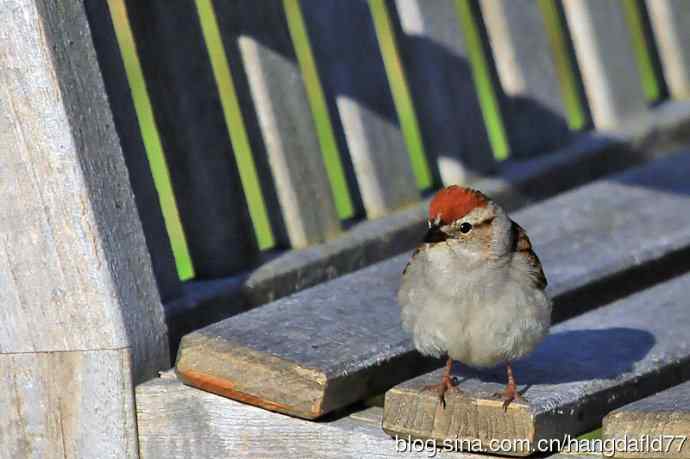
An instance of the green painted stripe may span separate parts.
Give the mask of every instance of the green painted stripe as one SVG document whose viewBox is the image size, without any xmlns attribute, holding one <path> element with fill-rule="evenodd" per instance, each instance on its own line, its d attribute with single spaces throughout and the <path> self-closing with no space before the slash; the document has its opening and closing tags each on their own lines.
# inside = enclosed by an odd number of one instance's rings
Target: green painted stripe
<svg viewBox="0 0 690 459">
<path fill-rule="evenodd" d="M 154 183 L 159 199 L 166 229 L 169 237 L 178 275 L 183 281 L 194 277 L 194 271 L 185 236 L 171 184 L 171 180 L 148 94 L 145 81 L 128 19 L 124 0 L 108 0 L 108 4 L 113 21 L 116 37 L 124 63 L 125 71 L 132 94 L 135 109 Z"/>
<path fill-rule="evenodd" d="M 230 70 L 223 45 L 219 28 L 211 0 L 195 0 L 203 34 L 209 54 L 212 67 L 223 109 L 226 124 L 228 128 L 242 184 L 247 201 L 259 248 L 263 250 L 275 247 L 275 242 L 271 228 L 256 169 Z"/>
<path fill-rule="evenodd" d="M 416 115 L 402 66 L 392 30 L 390 19 L 384 0 L 369 0 L 369 5 L 372 16 L 388 79 L 405 142 L 407 147 L 411 165 L 418 189 L 429 189 L 432 185 L 432 178 L 430 169 L 424 149 Z"/>
<path fill-rule="evenodd" d="M 575 71 L 575 64 L 568 50 L 565 32 L 562 27 L 555 0 L 538 0 L 538 5 L 544 18 L 547 35 L 554 59 L 561 90 L 562 97 L 567 114 L 569 127 L 573 130 L 581 130 L 585 125 L 587 121 L 584 109 L 584 103 L 578 90 Z"/>
<path fill-rule="evenodd" d="M 341 158 L 333 130 L 331 121 L 305 26 L 303 17 L 298 0 L 283 0 L 288 26 L 304 81 L 308 99 L 312 113 L 326 169 L 335 201 L 336 209 L 341 220 L 354 217 L 354 209 L 343 169 Z"/>
<path fill-rule="evenodd" d="M 495 90 L 492 86 L 488 63 L 481 41 L 476 19 L 469 0 L 456 0 L 455 5 L 467 47 L 468 57 L 484 121 L 487 127 L 490 142 L 497 160 L 503 160 L 508 158 L 510 150 L 504 125 L 498 104 L 497 96 Z"/>
<path fill-rule="evenodd" d="M 641 11 L 638 3 L 634 0 L 621 0 L 625 18 L 629 29 L 631 41 L 633 48 L 641 79 L 641 83 L 646 99 L 651 102 L 659 100 L 661 96 L 661 91 L 650 53 L 650 44 L 647 40 L 643 31 Z"/>
</svg>

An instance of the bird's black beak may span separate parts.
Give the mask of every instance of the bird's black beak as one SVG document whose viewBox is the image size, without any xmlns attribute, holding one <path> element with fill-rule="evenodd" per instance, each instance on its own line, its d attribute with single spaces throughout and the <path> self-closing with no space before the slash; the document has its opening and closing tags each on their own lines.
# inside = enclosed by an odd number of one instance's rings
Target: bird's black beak
<svg viewBox="0 0 690 459">
<path fill-rule="evenodd" d="M 428 230 L 424 238 L 424 243 L 432 243 L 443 242 L 448 238 L 447 234 L 442 231 L 440 221 L 439 223 L 430 221 Z"/>
</svg>

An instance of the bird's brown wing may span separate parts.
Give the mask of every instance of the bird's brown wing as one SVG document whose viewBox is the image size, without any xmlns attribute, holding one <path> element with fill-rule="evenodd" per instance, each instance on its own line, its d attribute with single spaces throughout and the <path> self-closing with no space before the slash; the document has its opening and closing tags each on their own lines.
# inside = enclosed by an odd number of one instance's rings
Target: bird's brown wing
<svg viewBox="0 0 690 459">
<path fill-rule="evenodd" d="M 518 224 L 511 220 L 514 238 L 515 252 L 524 255 L 528 262 L 534 269 L 535 276 L 534 278 L 536 286 L 543 290 L 547 285 L 547 281 L 540 261 L 536 254 L 533 251 L 531 242 L 524 229 Z"/>
</svg>

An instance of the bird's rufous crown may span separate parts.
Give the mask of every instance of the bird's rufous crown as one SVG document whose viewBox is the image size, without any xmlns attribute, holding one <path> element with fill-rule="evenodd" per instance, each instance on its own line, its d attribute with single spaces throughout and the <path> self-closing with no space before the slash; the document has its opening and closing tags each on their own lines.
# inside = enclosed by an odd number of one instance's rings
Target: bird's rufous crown
<svg viewBox="0 0 690 459">
<path fill-rule="evenodd" d="M 452 185 L 437 192 L 430 202 L 429 211 L 429 219 L 432 220 L 439 218 L 443 224 L 449 224 L 458 219 L 463 217 L 477 207 L 486 207 L 489 201 L 487 197 L 479 191 L 469 188 Z"/>
</svg>

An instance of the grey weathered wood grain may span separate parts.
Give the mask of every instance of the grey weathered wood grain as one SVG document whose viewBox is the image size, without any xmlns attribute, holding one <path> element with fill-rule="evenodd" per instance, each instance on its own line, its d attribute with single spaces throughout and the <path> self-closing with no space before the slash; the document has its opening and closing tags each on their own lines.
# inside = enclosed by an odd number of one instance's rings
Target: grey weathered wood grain
<svg viewBox="0 0 690 459">
<path fill-rule="evenodd" d="M 437 394 L 421 387 L 439 381 L 443 370 L 437 370 L 404 383 L 386 392 L 383 427 L 387 433 L 442 440 L 448 438 L 482 439 L 488 450 L 491 439 L 529 439 L 529 447 L 515 449 L 511 454 L 523 456 L 539 449 L 539 441 L 579 434 L 592 430 L 610 410 L 690 378 L 690 343 L 686 338 L 690 320 L 690 311 L 687 306 L 687 292 L 690 287 L 690 275 L 686 274 L 555 326 L 533 354 L 514 363 L 514 372 L 528 402 L 513 402 L 504 413 L 501 400 L 491 394 L 500 390 L 505 382 L 504 368 L 480 372 L 466 368 L 453 370 L 460 379 L 458 387 L 462 393 L 454 391 L 447 397 L 445 410 L 439 403 Z"/>
<path fill-rule="evenodd" d="M 0 458 L 34 458 L 38 459 L 90 457 L 105 458 L 132 458 L 138 456 L 136 424 L 134 414 L 134 396 L 131 378 L 131 355 L 128 349 L 113 350 L 76 351 L 0 354 L 0 383 L 4 389 L 0 393 L 0 443 L 2 447 Z"/>
<path fill-rule="evenodd" d="M 24 0 L 3 0 L 0 4 L 1 40 L 0 67 L 0 222 L 0 373 L 2 416 L 0 434 L 4 457 L 133 457 L 137 455 L 132 385 L 169 366 L 168 344 L 162 308 L 112 114 L 82 1 L 51 2 Z"/>
<path fill-rule="evenodd" d="M 482 0 L 480 4 L 503 93 L 503 118 L 509 135 L 512 155 L 522 158 L 545 152 L 567 141 L 570 133 L 554 58 L 554 51 L 549 44 L 544 18 L 537 3 L 531 0 Z"/>
<path fill-rule="evenodd" d="M 315 423 L 267 411 L 185 386 L 173 375 L 167 375 L 138 386 L 136 390 L 140 449 L 142 457 L 147 459 L 166 458 L 252 457 L 271 458 L 297 457 L 304 458 L 358 458 L 429 457 L 430 452 L 402 452 L 404 445 L 401 441 L 396 448 L 396 442 L 385 434 L 380 428 L 382 409 L 377 407 L 340 416 L 336 419 Z M 480 459 L 480 455 L 438 451 L 436 458 Z"/>
<path fill-rule="evenodd" d="M 690 16 L 687 3 L 682 0 L 647 0 L 646 4 L 663 67 L 665 79 L 673 98 L 682 99 L 690 98 L 690 49 L 687 45 L 690 41 Z"/>
<path fill-rule="evenodd" d="M 159 199 L 153 180 L 140 129 L 138 124 L 131 93 L 106 2 L 84 2 L 97 55 L 116 129 L 118 133 L 137 207 L 157 283 L 162 301 L 170 300 L 181 296 L 182 289 L 164 222 Z"/>
<path fill-rule="evenodd" d="M 0 326 L 0 353 L 40 352 L 131 348 L 135 381 L 140 381 L 168 365 L 167 340 L 162 309 L 120 146 L 97 61 L 82 1 L 68 1 L 59 3 L 23 0 L 5 0 L 0 8 L 2 51 L 0 55 L 0 186 L 0 301 L 2 307 Z"/>
<path fill-rule="evenodd" d="M 595 127 L 600 128 L 612 128 L 627 118 L 633 118 L 646 110 L 646 104 L 642 90 L 640 74 L 634 56 L 629 34 L 621 3 L 615 0 L 564 0 L 563 5 L 584 85 Z"/>
<path fill-rule="evenodd" d="M 126 4 L 164 152 L 196 276 L 200 278 L 217 278 L 233 274 L 254 265 L 258 251 L 223 111 L 194 2 L 140 1 L 128 0 Z"/>
<path fill-rule="evenodd" d="M 419 197 L 387 78 L 373 23 L 367 1 L 355 0 L 345 2 L 334 0 L 300 0 L 307 29 L 341 153 L 347 152 L 351 161 L 363 205 L 369 218 L 378 217 L 396 209 L 415 202 Z"/>
<path fill-rule="evenodd" d="M 187 283 L 183 297 L 166 305 L 171 325 L 170 335 L 174 348 L 182 335 L 224 318 L 347 273 L 413 248 L 418 243 L 428 202 L 424 202 L 407 209 L 395 212 L 382 219 L 359 222 L 337 238 L 327 243 L 284 253 L 248 274 L 219 280 L 194 281 Z M 507 161 L 502 163 L 499 177 L 474 180 L 472 184 L 496 199 L 508 210 L 513 210 L 605 175 L 657 157 L 665 156 L 686 143 L 690 134 L 690 104 L 679 102 L 670 102 L 659 105 L 640 121 L 623 129 L 604 135 L 594 132 L 583 133 L 567 146 L 542 157 L 528 161 Z"/>
<path fill-rule="evenodd" d="M 638 447 L 636 451 L 631 450 L 614 452 L 613 457 L 639 458 L 663 457 L 668 458 L 686 458 L 690 456 L 690 386 L 690 381 L 622 407 L 608 414 L 604 419 L 603 423 L 602 438 L 612 441 L 622 441 L 626 438 L 641 441 L 646 435 L 650 440 L 661 438 L 661 449 L 650 444 L 648 448 Z"/>
<path fill-rule="evenodd" d="M 438 181 L 446 185 L 465 183 L 473 177 L 493 171 L 496 166 L 472 76 L 464 37 L 460 29 L 454 2 L 450 0 L 425 1 L 421 0 L 399 0 L 390 3 L 400 53 L 414 103 L 425 148 L 427 154 Z"/>
<path fill-rule="evenodd" d="M 281 2 L 268 2 L 257 9 L 251 0 L 238 0 L 231 2 L 220 2 L 215 9 L 236 84 L 253 151 L 266 155 L 270 177 L 279 202 L 278 214 L 282 211 L 282 223 L 285 228 L 284 244 L 297 248 L 330 239 L 339 232 L 340 227 L 327 174 L 316 135 L 314 123 Z"/>
<path fill-rule="evenodd" d="M 401 329 L 396 295 L 400 274 L 408 256 L 402 255 L 207 327 L 183 338 L 177 360 L 177 369 L 182 379 L 191 384 L 270 409 L 308 418 L 314 418 L 365 397 L 434 363 L 420 358 L 413 350 L 409 337 Z M 686 229 L 690 224 L 690 184 L 686 179 L 690 156 L 686 153 L 653 163 L 647 167 L 591 184 L 516 213 L 514 219 L 526 228 L 541 260 L 550 283 L 549 293 L 557 299 L 556 320 L 561 319 L 647 283 L 656 276 L 669 275 L 689 261 L 690 236 Z M 644 272 L 645 265 L 653 267 L 652 274 Z M 672 266 L 665 266 L 663 261 L 673 259 Z"/>
</svg>

